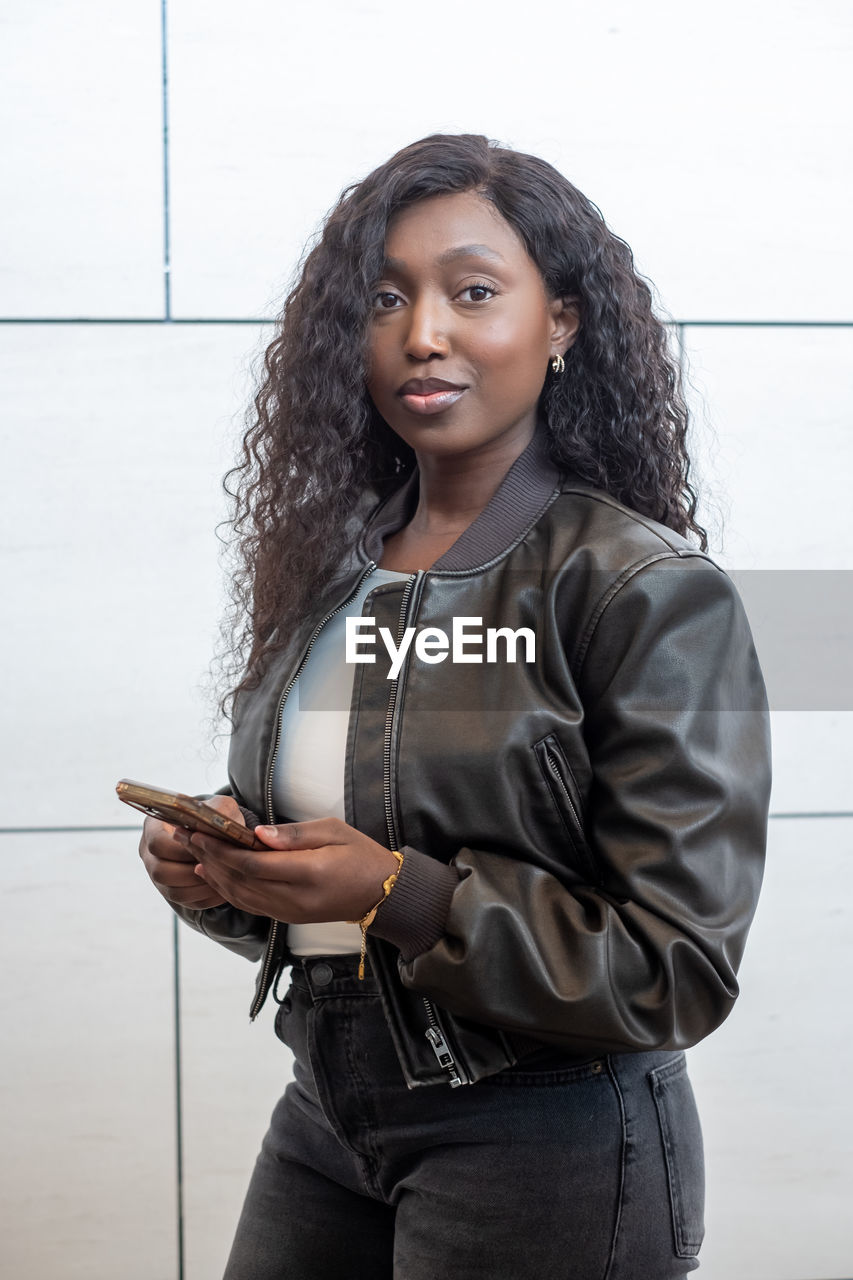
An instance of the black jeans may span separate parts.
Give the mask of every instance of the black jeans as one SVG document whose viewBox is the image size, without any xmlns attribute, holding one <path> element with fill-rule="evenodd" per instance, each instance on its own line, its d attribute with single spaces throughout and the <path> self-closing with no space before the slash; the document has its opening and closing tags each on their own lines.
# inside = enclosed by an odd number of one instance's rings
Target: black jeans
<svg viewBox="0 0 853 1280">
<path fill-rule="evenodd" d="M 680 1280 L 694 1268 L 702 1234 L 704 1179 L 701 1132 L 682 1053 L 616 1054 L 561 1069 L 558 1054 L 518 1065 L 472 1086 L 406 1088 L 387 1028 L 374 978 L 357 981 L 354 957 L 310 958 L 293 969 L 291 988 L 276 1018 L 276 1032 L 295 1054 L 294 1078 L 276 1107 L 253 1173 L 224 1280 L 564 1280 Z"/>
</svg>

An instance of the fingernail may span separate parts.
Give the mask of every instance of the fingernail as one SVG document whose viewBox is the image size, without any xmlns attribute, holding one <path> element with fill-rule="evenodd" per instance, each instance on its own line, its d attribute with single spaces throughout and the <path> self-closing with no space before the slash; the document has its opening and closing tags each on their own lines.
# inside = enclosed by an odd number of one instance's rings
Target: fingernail
<svg viewBox="0 0 853 1280">
<path fill-rule="evenodd" d="M 277 834 L 277 830 L 275 826 L 265 825 L 260 825 L 254 830 L 269 836 L 274 836 Z"/>
</svg>

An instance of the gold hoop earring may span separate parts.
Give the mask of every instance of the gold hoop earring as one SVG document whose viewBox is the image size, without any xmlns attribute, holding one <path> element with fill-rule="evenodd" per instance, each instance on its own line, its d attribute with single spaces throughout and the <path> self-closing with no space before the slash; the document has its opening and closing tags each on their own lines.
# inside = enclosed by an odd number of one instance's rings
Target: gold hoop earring
<svg viewBox="0 0 853 1280">
<path fill-rule="evenodd" d="M 562 355 L 558 354 L 552 358 L 550 363 L 552 371 L 556 374 L 559 375 L 563 373 L 565 368 L 565 363 Z"/>
</svg>

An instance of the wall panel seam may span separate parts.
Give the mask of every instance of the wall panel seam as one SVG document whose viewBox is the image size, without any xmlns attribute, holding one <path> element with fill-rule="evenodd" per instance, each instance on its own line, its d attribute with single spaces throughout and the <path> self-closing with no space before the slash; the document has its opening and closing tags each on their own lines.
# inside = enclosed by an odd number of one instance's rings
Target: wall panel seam
<svg viewBox="0 0 853 1280">
<path fill-rule="evenodd" d="M 163 317 L 142 317 L 52 316 L 32 317 L 0 316 L 0 324 L 7 325 L 197 325 L 274 325 L 278 317 L 178 317 L 168 314 Z M 853 320 L 799 320 L 795 319 L 775 320 L 715 320 L 686 319 L 664 321 L 665 325 L 678 331 L 690 328 L 748 328 L 853 329 Z M 170 263 L 166 257 L 164 271 L 168 281 L 171 277 Z M 167 309 L 171 306 L 167 300 Z"/>
<path fill-rule="evenodd" d="M 20 826 L 0 827 L 0 835 L 67 834 L 141 832 L 141 825 L 120 826 L 116 825 L 101 825 L 94 824 L 74 826 Z M 772 812 L 768 815 L 770 820 L 811 819 L 853 819 L 853 811 L 837 810 L 821 810 L 819 811 L 786 811 Z"/>
</svg>

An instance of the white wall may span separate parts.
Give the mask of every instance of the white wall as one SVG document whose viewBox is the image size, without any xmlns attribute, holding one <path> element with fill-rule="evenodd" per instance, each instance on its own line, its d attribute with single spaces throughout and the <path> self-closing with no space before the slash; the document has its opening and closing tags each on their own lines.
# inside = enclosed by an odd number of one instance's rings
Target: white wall
<svg viewBox="0 0 853 1280">
<path fill-rule="evenodd" d="M 4 720 L 0 851 L 6 1044 L 2 1246 L 8 1275 L 175 1280 L 181 1230 L 187 1280 L 219 1274 L 258 1141 L 289 1066 L 268 1018 L 247 1025 L 252 973 L 247 964 L 180 929 L 183 1215 L 177 1216 L 174 1007 L 176 931 L 134 856 L 137 837 L 111 791 L 121 774 L 199 790 L 222 782 L 222 747 L 210 747 L 203 686 L 221 604 L 213 527 L 222 514 L 219 485 L 250 389 L 249 364 L 306 238 L 342 187 L 406 142 L 437 130 L 476 130 L 549 158 L 599 204 L 613 229 L 629 241 L 681 331 L 693 378 L 697 454 L 719 557 L 752 590 L 800 591 L 794 571 L 853 569 L 849 507 L 853 262 L 845 252 L 853 213 L 843 156 L 849 139 L 852 8 L 842 0 L 677 3 L 673 0 L 529 3 L 515 13 L 478 1 L 407 8 L 391 2 L 168 0 L 165 51 L 169 127 L 168 202 L 164 188 L 162 8 L 158 0 L 33 0 L 3 13 L 1 105 L 14 122 L 2 145 L 7 194 L 0 208 L 0 345 L 4 472 Z M 743 970 L 743 995 L 729 1023 L 691 1055 L 706 1128 L 710 1190 L 703 1274 L 710 1280 L 834 1280 L 853 1274 L 853 1243 L 846 1225 L 853 1137 L 848 1092 L 853 815 L 848 779 L 853 698 L 826 696 L 825 672 L 849 647 L 848 619 L 838 622 L 836 653 L 823 653 L 807 630 L 786 650 L 777 627 L 757 617 L 756 633 L 774 673 L 775 780 L 767 886 Z M 164 228 L 168 228 L 171 267 L 167 323 Z"/>
</svg>

